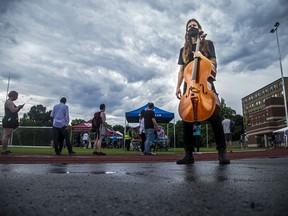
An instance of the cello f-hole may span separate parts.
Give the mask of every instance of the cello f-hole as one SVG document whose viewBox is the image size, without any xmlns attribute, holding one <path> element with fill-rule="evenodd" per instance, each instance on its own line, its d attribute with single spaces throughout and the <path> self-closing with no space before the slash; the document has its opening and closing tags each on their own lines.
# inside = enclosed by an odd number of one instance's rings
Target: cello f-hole
<svg viewBox="0 0 288 216">
<path fill-rule="evenodd" d="M 202 84 L 199 85 L 202 87 L 202 93 L 204 94 L 208 94 L 207 90 L 206 92 L 205 90 L 205 86 Z"/>
</svg>

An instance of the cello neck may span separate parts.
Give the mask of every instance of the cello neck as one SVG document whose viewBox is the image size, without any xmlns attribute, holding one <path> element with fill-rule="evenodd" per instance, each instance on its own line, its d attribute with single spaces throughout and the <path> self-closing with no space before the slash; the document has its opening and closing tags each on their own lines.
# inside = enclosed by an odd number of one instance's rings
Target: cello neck
<svg viewBox="0 0 288 216">
<path fill-rule="evenodd" d="M 194 58 L 194 62 L 192 70 L 192 75 L 191 80 L 196 80 L 197 78 L 198 64 L 199 58 Z M 195 52 L 198 52 L 200 49 L 200 38 L 198 37 L 197 39 Z"/>
</svg>

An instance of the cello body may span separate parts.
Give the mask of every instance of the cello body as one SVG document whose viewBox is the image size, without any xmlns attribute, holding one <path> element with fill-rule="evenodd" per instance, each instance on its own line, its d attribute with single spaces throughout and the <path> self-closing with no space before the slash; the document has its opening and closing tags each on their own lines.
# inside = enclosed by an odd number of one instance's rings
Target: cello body
<svg viewBox="0 0 288 216">
<path fill-rule="evenodd" d="M 214 116 L 219 115 L 220 109 L 220 103 L 217 95 L 212 89 L 211 80 L 215 81 L 215 77 L 212 75 L 217 75 L 213 65 L 209 59 L 205 57 L 200 58 L 196 58 L 192 61 L 185 67 L 184 74 L 184 79 L 187 85 L 186 91 L 185 91 L 180 100 L 178 111 L 181 119 L 187 122 L 203 122 L 214 117 Z"/>
</svg>

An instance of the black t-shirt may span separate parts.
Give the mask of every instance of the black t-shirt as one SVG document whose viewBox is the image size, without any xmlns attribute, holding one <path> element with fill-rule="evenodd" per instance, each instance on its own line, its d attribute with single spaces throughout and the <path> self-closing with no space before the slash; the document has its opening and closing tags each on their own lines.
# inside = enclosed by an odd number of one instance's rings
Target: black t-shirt
<svg viewBox="0 0 288 216">
<path fill-rule="evenodd" d="M 145 112 L 144 119 L 144 123 L 145 129 L 154 129 L 154 125 L 152 119 L 153 118 L 155 118 L 155 112 L 152 110 L 146 110 Z"/>
<path fill-rule="evenodd" d="M 205 56 L 209 59 L 214 58 L 216 58 L 216 55 L 214 45 L 212 41 L 208 40 L 206 40 L 206 41 L 208 45 L 208 56 Z M 185 64 L 182 57 L 183 50 L 183 46 L 180 50 L 178 62 L 178 65 L 184 65 L 184 67 L 192 61 L 194 60 L 194 55 L 193 53 L 189 54 L 189 61 Z M 192 50 L 195 51 L 196 49 L 196 44 L 193 44 L 192 46 Z"/>
</svg>

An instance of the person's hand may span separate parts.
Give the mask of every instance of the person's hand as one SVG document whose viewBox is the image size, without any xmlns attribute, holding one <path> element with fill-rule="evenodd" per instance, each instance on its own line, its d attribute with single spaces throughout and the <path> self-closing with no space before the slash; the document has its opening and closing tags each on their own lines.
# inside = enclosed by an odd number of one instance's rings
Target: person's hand
<svg viewBox="0 0 288 216">
<path fill-rule="evenodd" d="M 199 51 L 195 52 L 194 53 L 194 59 L 197 58 L 202 58 L 203 56 L 203 54 Z"/>
<path fill-rule="evenodd" d="M 177 87 L 176 89 L 176 93 L 175 94 L 178 99 L 181 99 L 182 96 L 181 89 Z"/>
<path fill-rule="evenodd" d="M 23 108 L 25 104 L 20 105 L 18 106 L 19 110 Z"/>
</svg>

